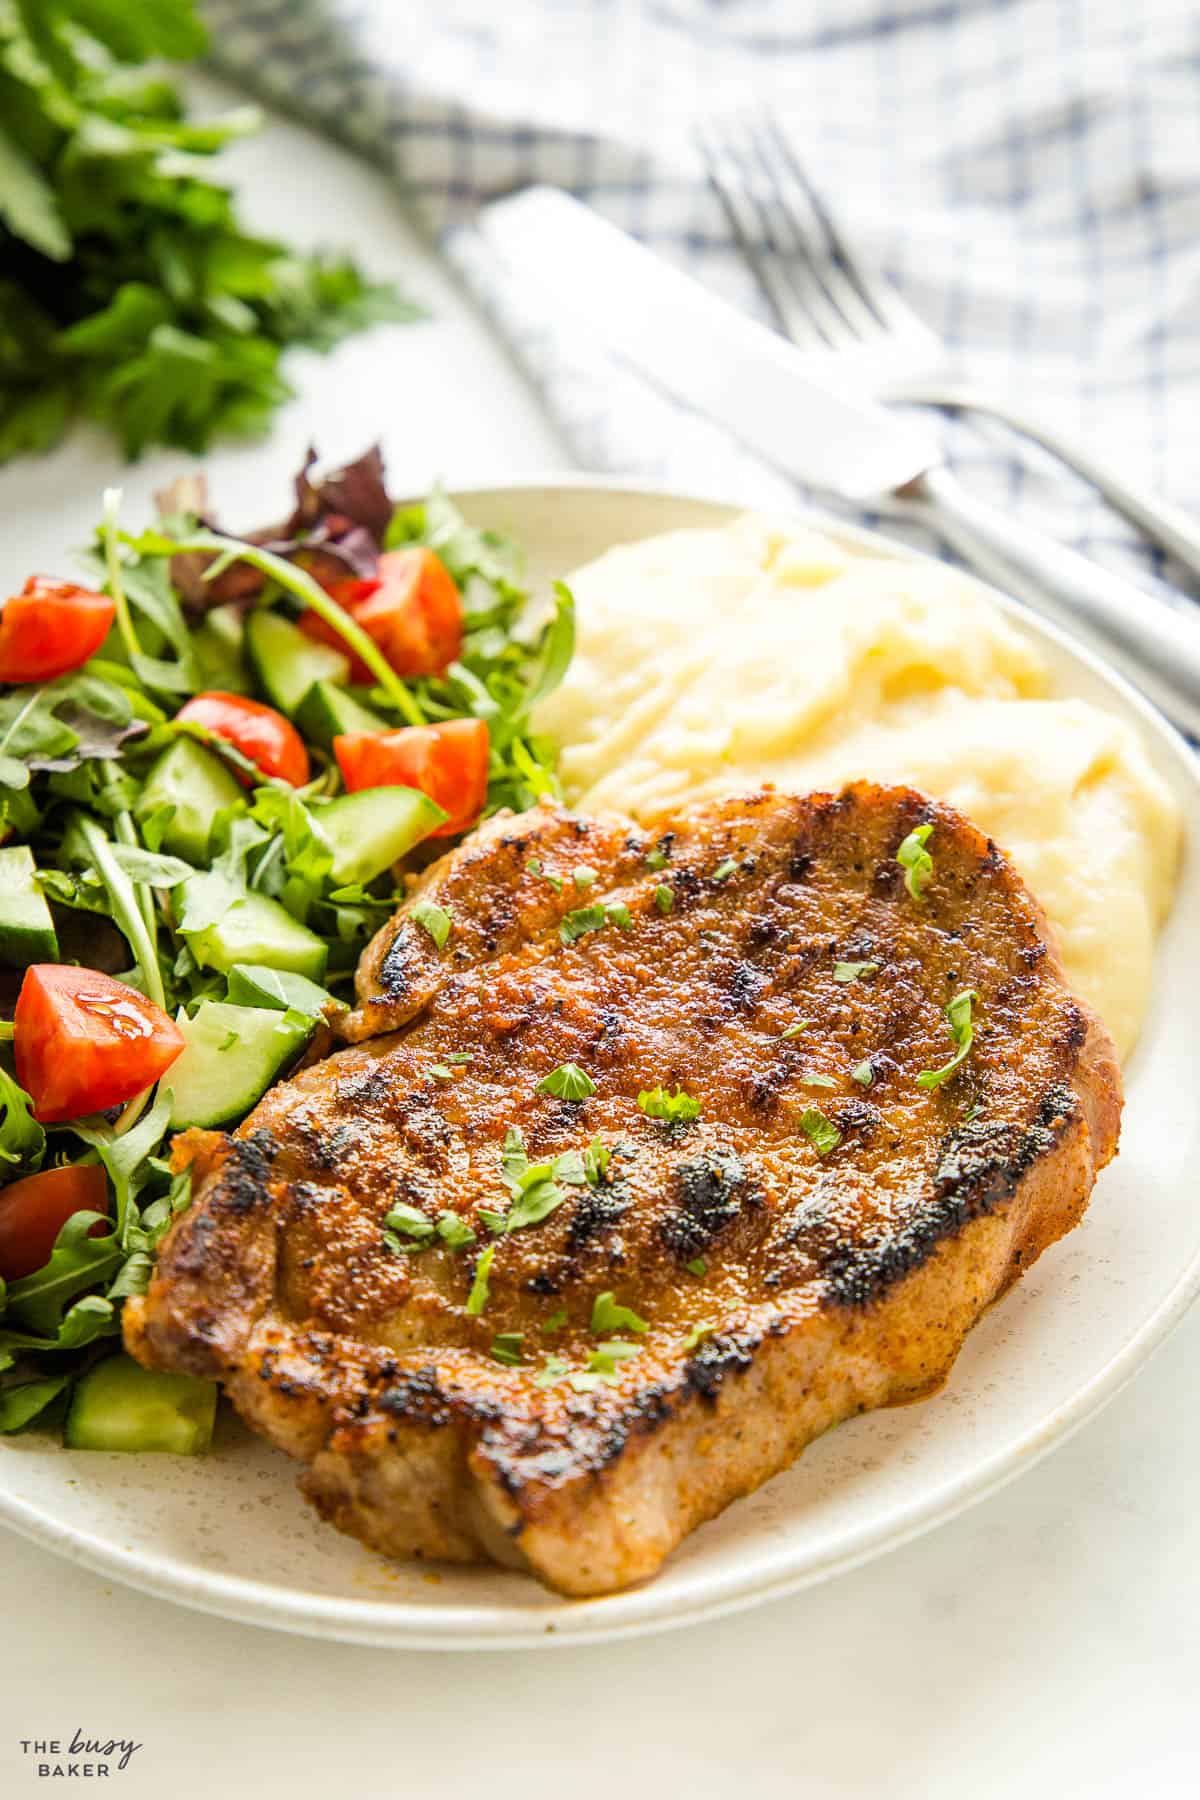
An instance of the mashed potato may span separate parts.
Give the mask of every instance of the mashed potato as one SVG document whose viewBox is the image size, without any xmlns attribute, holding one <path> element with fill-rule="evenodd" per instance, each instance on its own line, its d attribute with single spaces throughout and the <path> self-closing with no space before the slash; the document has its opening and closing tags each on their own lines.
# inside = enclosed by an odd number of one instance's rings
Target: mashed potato
<svg viewBox="0 0 1200 1800">
<path fill-rule="evenodd" d="M 726 528 L 682 531 L 611 551 L 570 579 L 578 604 L 578 650 L 564 685 L 539 710 L 535 726 L 560 744 L 567 797 L 589 809 L 622 809 L 643 820 L 688 800 L 770 782 L 803 792 L 860 777 L 908 783 L 959 807 L 1009 851 L 1053 922 L 1072 984 L 1104 1016 L 1123 1056 L 1136 1040 L 1149 987 L 1154 936 L 1169 904 L 1180 835 L 1176 807 L 1131 728 L 1086 701 L 1048 698 L 1048 675 L 1037 649 L 953 569 L 849 554 L 825 539 L 748 517 Z"/>
</svg>

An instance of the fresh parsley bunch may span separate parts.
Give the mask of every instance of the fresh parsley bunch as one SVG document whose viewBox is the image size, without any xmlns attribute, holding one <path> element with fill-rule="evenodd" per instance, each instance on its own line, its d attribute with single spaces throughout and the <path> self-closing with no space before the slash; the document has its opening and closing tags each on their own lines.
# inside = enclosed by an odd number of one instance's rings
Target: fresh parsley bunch
<svg viewBox="0 0 1200 1800">
<path fill-rule="evenodd" d="M 372 284 L 346 259 L 301 256 L 240 229 L 229 190 L 207 179 L 207 162 L 232 139 L 256 128 L 258 116 L 248 108 L 213 123 L 188 121 L 178 89 L 159 71 L 140 67 L 147 59 L 186 60 L 203 54 L 207 37 L 190 0 L 0 0 L 0 460 L 53 447 L 74 415 L 85 414 L 113 431 L 131 459 L 152 443 L 169 443 L 199 453 L 218 435 L 260 432 L 291 390 L 280 370 L 281 352 L 292 343 L 325 349 L 371 322 L 416 315 L 391 287 Z"/>
</svg>

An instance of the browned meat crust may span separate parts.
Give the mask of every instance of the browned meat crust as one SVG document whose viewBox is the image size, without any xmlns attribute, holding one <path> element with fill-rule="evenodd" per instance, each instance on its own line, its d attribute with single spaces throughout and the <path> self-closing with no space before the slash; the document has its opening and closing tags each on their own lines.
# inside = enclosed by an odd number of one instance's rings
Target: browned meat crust
<svg viewBox="0 0 1200 1800">
<path fill-rule="evenodd" d="M 548 808 L 492 822 L 429 872 L 419 893 L 451 911 L 454 931 L 443 952 L 406 907 L 366 952 L 349 1036 L 366 1038 L 271 1092 L 234 1138 L 188 1133 L 177 1148 L 197 1169 L 197 1200 L 165 1242 L 148 1296 L 126 1304 L 126 1343 L 146 1363 L 220 1377 L 248 1422 L 309 1465 L 303 1489 L 329 1520 L 388 1554 L 512 1562 L 569 1594 L 605 1593 L 650 1575 L 687 1532 L 788 1464 L 814 1436 L 856 1411 L 917 1396 L 942 1381 L 979 1313 L 1082 1215 L 1097 1171 L 1114 1154 L 1121 1107 L 1119 1073 L 1105 1029 L 1068 993 L 1040 911 L 1000 851 L 959 815 L 910 791 L 858 786 L 836 797 L 765 794 L 691 808 L 657 833 Z M 508 1208 L 499 1150 L 514 1125 L 536 1163 L 601 1138 L 612 1158 L 599 1181 L 560 1183 L 564 1201 L 539 1223 L 493 1237 L 478 1213 Z M 450 1209 L 478 1233 L 466 1248 L 389 1249 L 381 1222 L 399 1202 L 434 1220 Z M 925 1091 L 916 1075 L 949 1059 L 945 1003 L 966 987 L 978 991 L 976 1043 L 951 1080 Z M 895 851 L 919 822 L 931 823 L 934 872 L 920 904 L 907 893 Z M 698 1121 L 673 1125 L 644 1116 L 638 1092 L 677 1082 L 703 1104 Z M 589 1072 L 597 1091 L 580 1102 L 535 1093 L 539 1078 L 569 1060 Z M 649 1326 L 591 1329 L 595 1297 L 610 1290 Z M 599 1336 L 637 1342 L 639 1352 L 580 1383 Z M 595 903 L 619 908 L 602 927 L 563 943 L 563 915 Z M 799 1123 L 815 1104 L 842 1135 L 824 1155 Z M 483 1249 L 495 1243 L 486 1306 L 475 1316 L 466 1307 Z M 518 1367 L 494 1360 L 493 1339 L 522 1332 Z M 835 978 L 838 962 L 877 964 L 853 982 Z M 567 1371 L 541 1386 L 536 1377 L 552 1352 Z"/>
</svg>

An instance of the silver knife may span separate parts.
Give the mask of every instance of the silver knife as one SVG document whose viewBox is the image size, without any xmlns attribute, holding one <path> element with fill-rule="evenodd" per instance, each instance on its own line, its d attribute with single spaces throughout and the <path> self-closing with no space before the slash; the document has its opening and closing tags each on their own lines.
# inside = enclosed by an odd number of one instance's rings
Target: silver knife
<svg viewBox="0 0 1200 1800">
<path fill-rule="evenodd" d="M 883 503 L 932 527 L 989 579 L 1110 659 L 1183 729 L 1200 736 L 1200 615 L 1172 606 L 970 496 L 945 468 L 938 443 L 918 425 L 868 400 L 838 392 L 815 379 L 801 350 L 724 302 L 561 190 L 537 186 L 485 206 L 478 227 L 493 253 L 523 280 L 530 281 L 654 383 L 720 423 L 746 445 L 804 483 L 853 502 Z"/>
</svg>

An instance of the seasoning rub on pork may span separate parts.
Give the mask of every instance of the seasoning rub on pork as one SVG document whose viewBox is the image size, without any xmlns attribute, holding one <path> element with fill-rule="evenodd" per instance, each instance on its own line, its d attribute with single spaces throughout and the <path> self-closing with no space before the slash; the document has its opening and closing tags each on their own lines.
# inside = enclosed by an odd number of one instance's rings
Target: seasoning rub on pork
<svg viewBox="0 0 1200 1800">
<path fill-rule="evenodd" d="M 438 864 L 365 954 L 344 1048 L 270 1092 L 236 1134 L 184 1133 L 175 1156 L 194 1165 L 195 1201 L 166 1239 L 148 1295 L 125 1305 L 126 1343 L 148 1365 L 218 1377 L 247 1421 L 307 1465 L 302 1488 L 326 1518 L 386 1554 L 513 1564 L 569 1595 L 603 1594 L 650 1576 L 688 1532 L 789 1464 L 812 1438 L 843 1418 L 936 1388 L 980 1313 L 1083 1214 L 1096 1173 L 1115 1152 L 1121 1104 L 1119 1074 L 1106 1030 L 1067 990 L 1041 912 L 1001 852 L 956 812 L 905 789 L 857 785 L 836 796 L 767 793 L 695 806 L 651 830 L 547 807 L 493 819 Z"/>
</svg>

